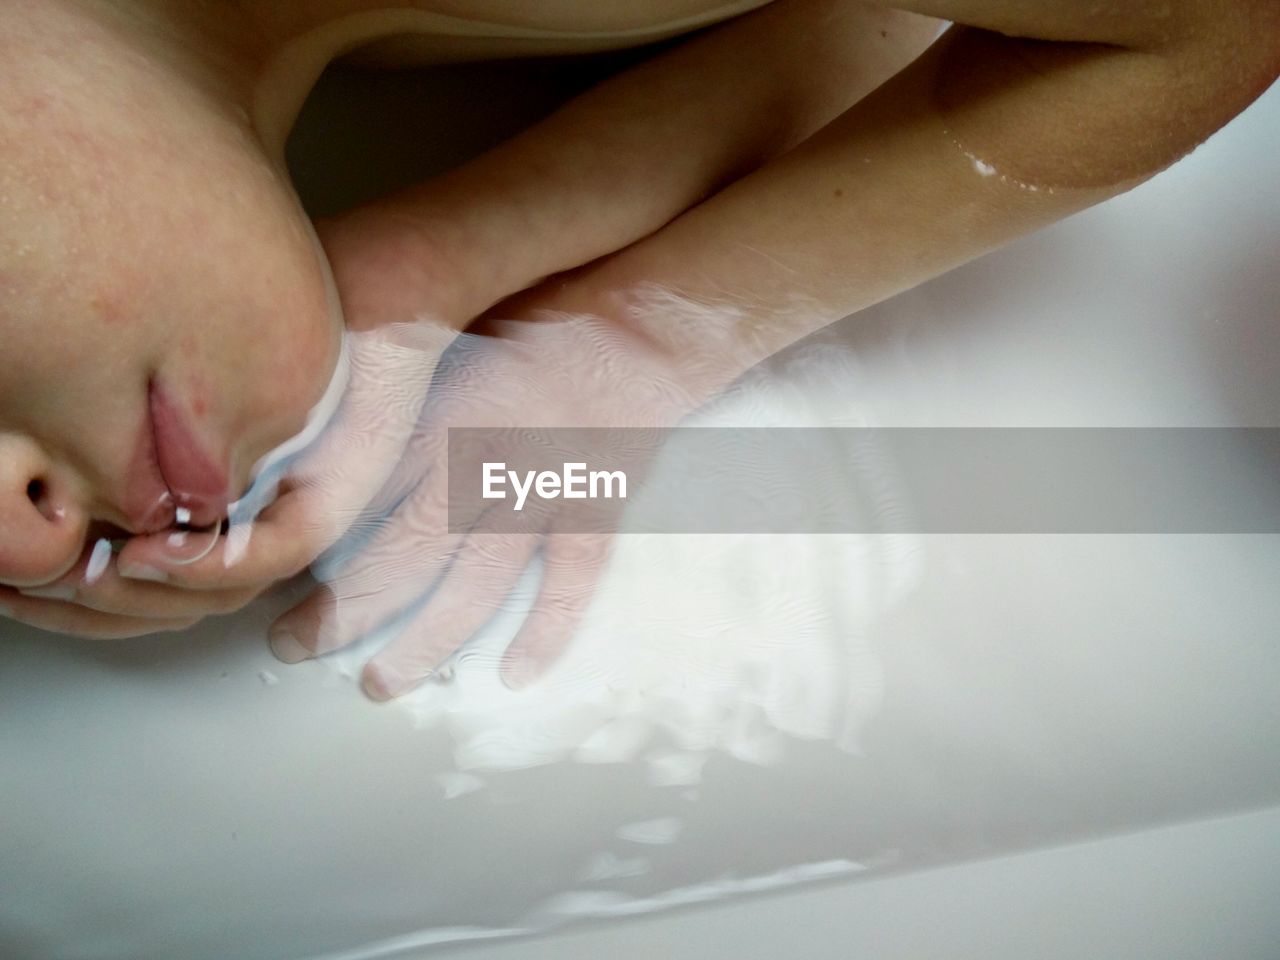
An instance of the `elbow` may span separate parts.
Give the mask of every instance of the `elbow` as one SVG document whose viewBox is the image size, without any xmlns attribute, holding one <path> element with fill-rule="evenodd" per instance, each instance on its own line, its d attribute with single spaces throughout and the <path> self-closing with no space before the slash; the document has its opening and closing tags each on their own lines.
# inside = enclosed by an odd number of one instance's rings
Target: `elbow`
<svg viewBox="0 0 1280 960">
<path fill-rule="evenodd" d="M 1137 184 L 1185 156 L 1242 111 L 1273 83 L 1280 71 L 1280 8 L 1278 0 L 1206 0 L 1171 5 L 1167 19 L 1149 15 L 1143 38 L 1047 42 L 972 28 L 954 30 L 937 51 L 932 81 L 936 103 L 948 136 L 967 151 L 988 159 L 1017 181 L 1049 188 L 1076 188 L 1115 193 Z"/>
<path fill-rule="evenodd" d="M 1199 12 L 1181 38 L 1151 52 L 1164 56 L 1172 95 L 1187 135 L 1198 145 L 1248 107 L 1280 77 L 1280 4 L 1274 0 L 1208 0 L 1194 5 Z"/>
<path fill-rule="evenodd" d="M 1148 46 L 1149 51 L 1168 58 L 1171 68 L 1200 85 L 1202 98 L 1217 104 L 1221 110 L 1234 116 L 1271 86 L 1280 75 L 1280 4 L 1273 0 L 1188 0 L 1179 31 L 1160 31 Z"/>
</svg>

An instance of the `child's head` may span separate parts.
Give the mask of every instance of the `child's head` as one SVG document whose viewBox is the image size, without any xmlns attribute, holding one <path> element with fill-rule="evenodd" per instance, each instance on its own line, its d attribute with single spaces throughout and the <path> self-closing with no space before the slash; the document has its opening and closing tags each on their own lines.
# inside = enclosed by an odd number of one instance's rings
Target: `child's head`
<svg viewBox="0 0 1280 960">
<path fill-rule="evenodd" d="M 149 395 L 158 386 L 207 455 L 227 475 L 227 496 L 240 493 L 256 460 L 302 427 L 307 412 L 322 394 L 338 354 L 341 319 L 329 293 L 323 255 L 283 173 L 267 161 L 223 73 L 170 53 L 177 46 L 147 32 L 120 4 L 74 4 L 67 0 L 16 0 L 0 12 L 0 582 L 18 586 L 50 582 L 74 565 L 96 524 L 130 530 L 167 525 L 174 517 L 141 519 L 139 503 L 155 474 L 139 480 L 140 452 L 152 435 Z"/>
</svg>

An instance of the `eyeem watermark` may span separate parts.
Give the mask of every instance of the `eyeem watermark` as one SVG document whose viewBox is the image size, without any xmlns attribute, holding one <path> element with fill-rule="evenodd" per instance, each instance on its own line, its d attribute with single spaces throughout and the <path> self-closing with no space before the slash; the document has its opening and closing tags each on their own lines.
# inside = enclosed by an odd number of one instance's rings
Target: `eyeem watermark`
<svg viewBox="0 0 1280 960">
<path fill-rule="evenodd" d="M 627 499 L 627 477 L 624 471 L 588 470 L 585 462 L 564 462 L 560 473 L 550 470 L 520 472 L 507 469 L 506 462 L 484 462 L 482 466 L 482 499 L 508 499 L 508 484 L 515 495 L 514 511 L 522 511 L 531 490 L 541 499 Z"/>
<path fill-rule="evenodd" d="M 537 518 L 552 514 L 559 533 L 928 533 L 951 534 L 1280 534 L 1280 428 L 718 428 L 681 427 L 666 430 L 591 428 L 449 428 L 448 524 L 451 532 L 523 533 L 541 529 Z"/>
</svg>

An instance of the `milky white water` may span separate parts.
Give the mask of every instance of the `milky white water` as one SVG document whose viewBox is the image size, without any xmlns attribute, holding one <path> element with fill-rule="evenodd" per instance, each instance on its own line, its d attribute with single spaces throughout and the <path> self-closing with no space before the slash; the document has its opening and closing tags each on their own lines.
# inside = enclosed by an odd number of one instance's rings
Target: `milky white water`
<svg viewBox="0 0 1280 960">
<path fill-rule="evenodd" d="M 1280 803 L 1280 658 L 1274 636 L 1280 617 L 1280 545 L 1274 535 L 624 535 L 576 643 L 544 684 L 517 695 L 498 684 L 492 661 L 516 626 L 520 596 L 455 661 L 452 676 L 391 705 L 370 705 L 351 680 L 365 650 L 291 667 L 272 660 L 262 638 L 271 617 L 302 596 L 298 587 L 182 635 L 107 646 L 59 640 L 1 625 L 0 939 L 5 957 L 236 958 L 413 956 L 455 941 L 498 938 L 828 880 L 873 885 L 901 872 Z M 1275 91 L 1187 161 L 1128 195 L 865 313 L 766 366 L 743 391 L 703 414 L 707 423 L 832 421 L 889 426 L 1278 426 L 1280 197 L 1272 174 L 1280 111 Z"/>
</svg>

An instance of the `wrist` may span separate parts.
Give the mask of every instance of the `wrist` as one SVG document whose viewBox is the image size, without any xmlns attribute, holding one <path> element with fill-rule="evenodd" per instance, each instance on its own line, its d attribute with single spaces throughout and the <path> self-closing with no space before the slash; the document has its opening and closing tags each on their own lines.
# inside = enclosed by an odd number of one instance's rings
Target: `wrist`
<svg viewBox="0 0 1280 960">
<path fill-rule="evenodd" d="M 366 330 L 392 323 L 427 322 L 459 331 L 495 299 L 492 287 L 486 289 L 482 258 L 464 255 L 465 244 L 451 227 L 405 215 L 387 203 L 364 206 L 341 216 L 316 221 L 315 229 L 329 260 L 349 329 Z"/>
<path fill-rule="evenodd" d="M 638 369 L 651 369 L 671 386 L 673 407 L 684 413 L 714 397 L 755 364 L 775 351 L 759 333 L 767 324 L 742 306 L 726 301 L 698 299 L 679 290 L 648 280 L 624 282 L 615 271 L 588 268 L 551 279 L 499 304 L 485 315 L 486 320 L 518 319 L 594 318 L 626 342 Z"/>
</svg>

